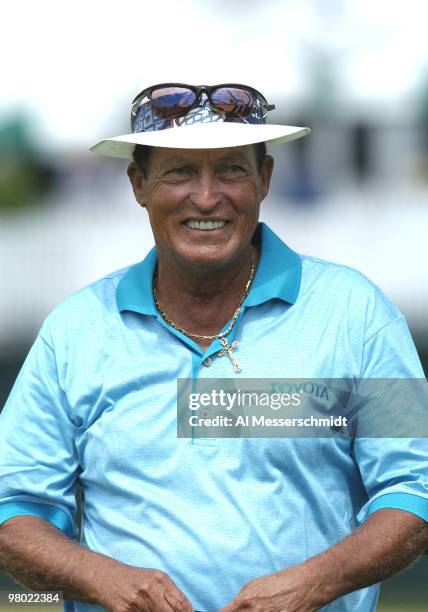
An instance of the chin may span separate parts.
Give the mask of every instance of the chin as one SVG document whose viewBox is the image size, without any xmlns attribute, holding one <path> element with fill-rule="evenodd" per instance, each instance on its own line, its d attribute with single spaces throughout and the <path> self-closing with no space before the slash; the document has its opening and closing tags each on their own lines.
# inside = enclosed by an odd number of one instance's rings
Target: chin
<svg viewBox="0 0 428 612">
<path fill-rule="evenodd" d="M 187 252 L 183 257 L 186 261 L 188 263 L 192 265 L 210 265 L 221 264 L 225 263 L 231 259 L 231 256 L 228 256 L 224 249 L 217 248 L 212 250 L 204 248 L 199 251 L 195 249 L 191 253 Z"/>
</svg>

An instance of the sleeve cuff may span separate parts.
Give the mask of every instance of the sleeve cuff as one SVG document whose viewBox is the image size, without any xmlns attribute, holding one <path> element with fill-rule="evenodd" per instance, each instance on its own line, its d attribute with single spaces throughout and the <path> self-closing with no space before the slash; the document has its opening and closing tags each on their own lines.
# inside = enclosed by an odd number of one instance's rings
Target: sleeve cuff
<svg viewBox="0 0 428 612">
<path fill-rule="evenodd" d="M 71 539 L 75 538 L 75 534 L 73 525 L 67 513 L 61 509 L 55 506 L 43 503 L 19 501 L 12 502 L 0 503 L 0 524 L 15 516 L 28 515 L 39 517 L 47 521 L 60 530 Z"/>
<path fill-rule="evenodd" d="M 391 493 L 379 496 L 369 505 L 366 515 L 366 517 L 380 509 L 388 509 L 386 508 L 403 510 L 412 513 L 428 522 L 428 499 L 421 496 L 405 493 L 400 493 Z"/>
</svg>

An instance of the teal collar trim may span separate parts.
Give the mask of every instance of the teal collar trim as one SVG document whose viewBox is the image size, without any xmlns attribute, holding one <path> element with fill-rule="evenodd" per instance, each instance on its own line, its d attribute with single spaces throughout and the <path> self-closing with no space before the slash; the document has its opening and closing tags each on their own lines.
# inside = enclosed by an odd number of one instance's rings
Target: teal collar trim
<svg viewBox="0 0 428 612">
<path fill-rule="evenodd" d="M 118 284 L 116 290 L 116 300 L 119 311 L 132 311 L 147 315 L 157 316 L 157 310 L 154 301 L 152 287 L 153 276 L 157 262 L 157 252 L 156 247 L 153 247 L 144 260 L 130 267 Z"/>
<path fill-rule="evenodd" d="M 260 257 L 256 273 L 249 293 L 244 303 L 245 307 L 255 306 L 275 298 L 294 304 L 298 297 L 301 280 L 301 257 L 286 245 L 265 223 L 259 222 L 253 238 L 253 243 L 259 243 L 261 247 Z M 157 312 L 152 293 L 152 281 L 157 261 L 157 254 L 156 247 L 153 247 L 144 260 L 130 267 L 118 284 L 116 291 L 116 300 L 119 311 L 129 310 L 142 314 L 156 316 Z"/>
<path fill-rule="evenodd" d="M 257 270 L 248 296 L 244 303 L 245 306 L 255 306 L 276 298 L 292 304 L 296 302 L 300 290 L 302 266 L 300 256 L 286 245 L 265 223 L 259 222 L 253 238 L 253 243 L 259 243 L 261 248 Z"/>
</svg>

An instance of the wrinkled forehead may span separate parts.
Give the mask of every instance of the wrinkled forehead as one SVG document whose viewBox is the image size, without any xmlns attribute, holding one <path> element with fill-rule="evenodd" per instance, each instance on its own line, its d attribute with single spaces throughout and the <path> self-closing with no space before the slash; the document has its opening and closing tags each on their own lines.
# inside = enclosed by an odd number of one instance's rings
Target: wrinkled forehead
<svg viewBox="0 0 428 612">
<path fill-rule="evenodd" d="M 256 145 L 245 145 L 236 147 L 205 149 L 178 149 L 159 147 L 154 147 L 151 149 L 150 156 L 151 163 L 155 162 L 159 165 L 180 163 L 193 164 L 216 163 L 227 162 L 254 163 L 256 159 L 255 149 Z"/>
</svg>

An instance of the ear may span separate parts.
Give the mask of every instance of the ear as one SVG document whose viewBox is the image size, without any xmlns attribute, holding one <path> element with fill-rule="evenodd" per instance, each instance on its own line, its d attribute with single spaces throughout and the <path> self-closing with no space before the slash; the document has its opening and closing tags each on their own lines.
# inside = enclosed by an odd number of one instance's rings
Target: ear
<svg viewBox="0 0 428 612">
<path fill-rule="evenodd" d="M 145 207 L 144 191 L 146 179 L 142 171 L 135 162 L 131 162 L 127 169 L 127 174 L 131 183 L 134 194 L 136 200 L 140 206 Z"/>
<path fill-rule="evenodd" d="M 269 191 L 270 184 L 274 166 L 274 158 L 270 155 L 266 155 L 263 161 L 261 171 L 260 171 L 262 182 L 262 187 L 261 185 L 262 193 L 262 201 L 266 197 Z"/>
</svg>

